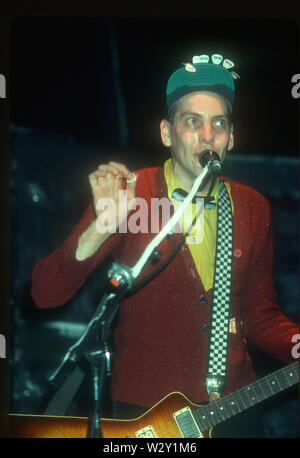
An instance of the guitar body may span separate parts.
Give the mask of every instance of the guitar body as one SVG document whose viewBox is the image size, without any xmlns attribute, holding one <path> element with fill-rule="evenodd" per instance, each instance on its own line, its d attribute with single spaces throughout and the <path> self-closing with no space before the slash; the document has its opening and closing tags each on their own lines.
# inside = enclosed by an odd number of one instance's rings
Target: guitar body
<svg viewBox="0 0 300 458">
<path fill-rule="evenodd" d="M 201 406 L 193 403 L 185 396 L 179 392 L 171 393 L 156 404 L 140 417 L 130 420 L 123 420 L 101 419 L 101 430 L 103 438 L 184 438 L 211 437 L 212 427 L 216 426 L 213 431 L 215 437 L 246 437 L 239 435 L 239 429 L 242 422 L 239 414 L 274 395 L 291 387 L 299 382 L 299 372 L 298 363 L 295 362 L 246 386 L 211 403 Z M 61 417 L 37 415 L 26 415 L 10 414 L 10 428 L 11 436 L 17 438 L 84 438 L 89 437 L 89 418 L 75 417 Z M 247 413 L 247 430 L 251 425 L 251 413 Z M 257 433 L 254 428 L 250 437 L 257 437 Z M 252 424 L 257 425 L 259 421 L 255 417 Z M 230 434 L 235 430 L 234 436 Z"/>
<path fill-rule="evenodd" d="M 132 420 L 123 420 L 101 419 L 101 430 L 104 438 L 180 438 L 184 437 L 180 428 L 173 414 L 177 412 L 199 409 L 201 406 L 194 404 L 181 393 L 177 392 L 168 395 L 141 416 Z M 86 438 L 88 434 L 88 419 L 80 417 L 70 417 L 38 416 L 10 414 L 10 426 L 11 436 L 17 438 Z M 209 437 L 210 430 L 208 431 L 201 431 L 198 437 Z"/>
</svg>

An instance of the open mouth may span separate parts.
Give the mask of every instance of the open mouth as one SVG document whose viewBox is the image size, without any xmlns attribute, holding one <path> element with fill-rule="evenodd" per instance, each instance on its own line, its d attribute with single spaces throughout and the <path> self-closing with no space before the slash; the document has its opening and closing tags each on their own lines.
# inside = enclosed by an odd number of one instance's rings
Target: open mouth
<svg viewBox="0 0 300 458">
<path fill-rule="evenodd" d="M 198 160 L 201 166 L 201 167 L 205 167 L 205 166 L 209 160 L 213 160 L 216 159 L 220 162 L 220 158 L 218 154 L 214 151 L 210 149 L 206 149 L 199 153 L 195 154 L 196 159 Z"/>
</svg>

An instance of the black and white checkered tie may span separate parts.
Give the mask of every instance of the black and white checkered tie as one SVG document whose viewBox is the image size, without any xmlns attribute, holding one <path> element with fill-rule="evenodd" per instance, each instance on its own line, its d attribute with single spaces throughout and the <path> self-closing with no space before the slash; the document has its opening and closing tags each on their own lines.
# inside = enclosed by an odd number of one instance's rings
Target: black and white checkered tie
<svg viewBox="0 0 300 458">
<path fill-rule="evenodd" d="M 211 316 L 210 335 L 208 358 L 208 364 L 206 380 L 206 388 L 208 393 L 213 392 L 221 393 L 224 389 L 227 363 L 227 348 L 229 328 L 231 292 L 232 270 L 233 230 L 232 211 L 230 198 L 224 183 L 220 179 L 220 189 L 217 207 L 217 236 L 215 266 L 212 308 Z"/>
</svg>

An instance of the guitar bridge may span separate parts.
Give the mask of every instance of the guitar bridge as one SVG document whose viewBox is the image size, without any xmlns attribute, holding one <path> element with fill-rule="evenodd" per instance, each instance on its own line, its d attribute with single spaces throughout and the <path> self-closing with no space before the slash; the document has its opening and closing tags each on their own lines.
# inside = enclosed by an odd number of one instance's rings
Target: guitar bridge
<svg viewBox="0 0 300 458">
<path fill-rule="evenodd" d="M 192 412 L 189 406 L 186 407 L 174 413 L 173 414 L 175 420 L 179 429 L 180 429 L 181 433 L 184 438 L 202 438 L 203 436 L 192 414 Z"/>
</svg>

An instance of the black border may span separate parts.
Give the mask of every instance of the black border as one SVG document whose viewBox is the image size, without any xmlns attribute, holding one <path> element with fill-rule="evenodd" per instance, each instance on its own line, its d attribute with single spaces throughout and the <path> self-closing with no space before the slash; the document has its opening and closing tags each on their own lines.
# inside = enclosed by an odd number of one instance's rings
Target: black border
<svg viewBox="0 0 300 458">
<path fill-rule="evenodd" d="M 288 19 L 297 24 L 300 31 L 300 13 L 296 5 L 291 6 L 286 3 L 284 8 L 282 3 L 273 3 L 271 7 L 260 2 L 258 9 L 253 3 L 247 4 L 241 2 L 232 6 L 228 3 L 222 4 L 222 8 L 209 2 L 205 4 L 201 2 L 197 7 L 193 4 L 185 5 L 180 2 L 176 3 L 161 3 L 157 5 L 147 3 L 131 4 L 127 2 L 117 4 L 109 2 L 84 2 L 76 4 L 65 0 L 55 1 L 44 0 L 43 2 L 33 1 L 27 1 L 23 3 L 16 1 L 7 2 L 6 5 L 1 5 L 0 27 L 0 73 L 4 74 L 7 84 L 6 99 L 0 99 L 0 131 L 1 163 L 0 167 L 1 173 L 1 239 L 2 243 L 1 256 L 1 271 L 0 276 L 1 280 L 0 331 L 5 336 L 7 345 L 7 359 L 0 359 L 0 437 L 5 438 L 9 436 L 8 414 L 9 410 L 9 337 L 10 333 L 9 290 L 9 251 L 10 239 L 9 206 L 10 149 L 9 130 L 10 108 L 10 57 L 11 27 L 14 21 L 22 17 L 124 17 L 177 17 L 186 18 L 190 17 L 234 19 Z M 299 72 L 300 74 L 300 61 L 297 55 Z M 300 44 L 300 34 L 298 34 L 298 44 Z M 300 105 L 300 99 L 294 102 Z M 22 440 L 21 444 L 22 448 L 24 444 Z"/>
</svg>

